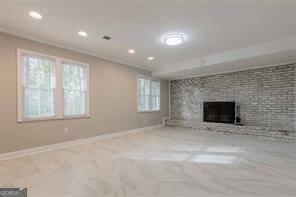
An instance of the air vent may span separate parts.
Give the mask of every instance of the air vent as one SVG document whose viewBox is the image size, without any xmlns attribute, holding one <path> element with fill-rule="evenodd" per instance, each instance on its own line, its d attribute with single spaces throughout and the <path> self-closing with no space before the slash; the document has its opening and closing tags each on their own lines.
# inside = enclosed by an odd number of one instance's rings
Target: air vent
<svg viewBox="0 0 296 197">
<path fill-rule="evenodd" d="M 102 37 L 102 38 L 106 40 L 110 40 L 112 38 L 110 36 L 106 35 Z"/>
</svg>

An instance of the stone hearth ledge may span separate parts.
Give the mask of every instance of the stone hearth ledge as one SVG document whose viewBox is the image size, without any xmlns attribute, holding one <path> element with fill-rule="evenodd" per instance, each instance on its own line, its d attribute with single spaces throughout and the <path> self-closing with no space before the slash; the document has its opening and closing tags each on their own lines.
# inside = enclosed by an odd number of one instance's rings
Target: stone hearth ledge
<svg viewBox="0 0 296 197">
<path fill-rule="evenodd" d="M 258 138 L 273 140 L 286 141 L 295 141 L 296 143 L 296 130 L 289 130 L 277 128 L 267 127 L 258 126 L 246 125 L 237 125 L 233 124 L 217 123 L 202 122 L 187 120 L 178 120 L 168 119 L 166 120 L 165 121 L 165 126 L 172 127 L 179 127 L 195 129 L 210 131 L 242 135 L 247 135 L 254 136 Z"/>
</svg>

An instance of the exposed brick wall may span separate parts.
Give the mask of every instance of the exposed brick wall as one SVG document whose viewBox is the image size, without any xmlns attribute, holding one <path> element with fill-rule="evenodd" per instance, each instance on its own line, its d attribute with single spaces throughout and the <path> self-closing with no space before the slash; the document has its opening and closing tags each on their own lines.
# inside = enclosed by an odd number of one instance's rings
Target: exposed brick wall
<svg viewBox="0 0 296 197">
<path fill-rule="evenodd" d="M 234 101 L 241 106 L 241 114 L 242 122 L 248 126 L 257 126 L 282 130 L 295 131 L 296 123 L 296 64 L 269 67 L 236 72 L 191 78 L 179 80 L 171 81 L 171 119 L 176 120 L 197 123 L 203 121 L 203 101 Z"/>
</svg>

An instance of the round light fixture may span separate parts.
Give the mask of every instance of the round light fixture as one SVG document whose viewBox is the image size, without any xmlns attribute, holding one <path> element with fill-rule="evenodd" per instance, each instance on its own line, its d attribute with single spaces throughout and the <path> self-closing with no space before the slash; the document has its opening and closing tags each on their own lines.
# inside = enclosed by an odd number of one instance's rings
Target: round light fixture
<svg viewBox="0 0 296 197">
<path fill-rule="evenodd" d="M 43 18 L 41 14 L 37 12 L 33 11 L 30 11 L 29 14 L 30 16 L 36 19 L 42 19 Z"/>
<path fill-rule="evenodd" d="M 128 52 L 132 54 L 135 54 L 135 50 L 131 49 L 129 49 Z"/>
<path fill-rule="evenodd" d="M 154 60 L 154 57 L 151 56 L 151 57 L 146 58 L 150 61 Z"/>
<path fill-rule="evenodd" d="M 182 42 L 183 44 L 184 39 L 183 35 L 179 34 L 171 34 L 164 37 L 164 43 L 167 45 L 171 46 L 180 45 Z"/>
<path fill-rule="evenodd" d="M 87 37 L 87 33 L 83 31 L 79 31 L 78 34 L 83 37 Z"/>
</svg>

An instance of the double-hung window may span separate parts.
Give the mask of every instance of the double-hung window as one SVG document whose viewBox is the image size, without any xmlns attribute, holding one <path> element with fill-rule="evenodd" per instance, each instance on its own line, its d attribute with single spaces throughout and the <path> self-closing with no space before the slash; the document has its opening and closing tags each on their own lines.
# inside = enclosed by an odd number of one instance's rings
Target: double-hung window
<svg viewBox="0 0 296 197">
<path fill-rule="evenodd" d="M 149 78 L 142 76 L 140 77 L 139 75 L 138 80 L 138 94 L 139 92 L 138 99 L 138 111 L 142 112 L 147 111 L 149 111 L 149 100 L 150 90 Z"/>
<path fill-rule="evenodd" d="M 67 116 L 75 116 L 86 115 L 86 110 L 87 106 L 86 105 L 87 83 L 86 76 L 87 76 L 87 72 L 86 67 L 82 65 L 65 62 L 63 61 L 62 66 L 63 64 L 63 95 L 64 111 L 64 115 Z"/>
<path fill-rule="evenodd" d="M 138 111 L 140 112 L 159 111 L 160 109 L 160 80 L 149 78 L 151 77 L 144 76 L 140 76 L 139 74 L 138 79 Z"/>
<path fill-rule="evenodd" d="M 156 111 L 160 110 L 160 82 L 161 81 L 157 80 L 152 79 L 151 82 L 151 102 L 150 107 L 151 105 L 151 111 Z"/>
<path fill-rule="evenodd" d="M 23 96 L 22 100 L 23 104 L 23 117 L 28 118 L 35 118 L 54 117 L 55 113 L 54 105 L 55 103 L 56 81 L 55 72 L 55 67 L 56 61 L 50 58 L 34 56 L 33 54 L 24 54 L 22 57 L 22 88 Z"/>
<path fill-rule="evenodd" d="M 89 106 L 88 101 L 89 97 L 88 84 L 88 65 L 74 61 L 29 51 L 18 49 L 18 121 L 34 120 L 51 119 L 55 119 L 71 117 L 82 117 L 89 116 Z"/>
</svg>

